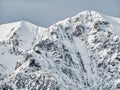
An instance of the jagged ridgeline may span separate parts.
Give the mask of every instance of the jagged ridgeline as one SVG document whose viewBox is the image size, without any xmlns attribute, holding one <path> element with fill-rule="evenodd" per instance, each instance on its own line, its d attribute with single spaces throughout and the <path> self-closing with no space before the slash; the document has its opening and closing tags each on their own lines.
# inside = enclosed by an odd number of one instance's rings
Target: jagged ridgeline
<svg viewBox="0 0 120 90">
<path fill-rule="evenodd" d="M 120 19 L 118 18 L 107 16 L 94 11 L 84 11 L 73 17 L 68 18 L 53 25 L 48 28 L 39 27 L 26 21 L 12 23 L 0 25 L 0 90 L 120 90 Z"/>
</svg>

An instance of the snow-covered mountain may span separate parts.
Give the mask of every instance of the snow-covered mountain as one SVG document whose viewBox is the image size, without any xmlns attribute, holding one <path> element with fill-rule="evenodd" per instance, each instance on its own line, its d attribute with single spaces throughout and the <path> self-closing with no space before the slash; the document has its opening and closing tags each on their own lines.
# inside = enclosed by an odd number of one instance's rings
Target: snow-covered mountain
<svg viewBox="0 0 120 90">
<path fill-rule="evenodd" d="M 14 70 L 15 65 L 18 60 L 18 59 L 23 58 L 20 56 L 22 56 L 30 49 L 34 46 L 34 44 L 38 42 L 39 38 L 41 38 L 43 32 L 45 32 L 45 28 L 44 28 L 37 26 L 25 21 L 20 21 L 22 22 L 17 22 L 8 24 L 4 24 L 0 26 L 0 59 L 1 59 L 0 63 L 7 66 L 9 71 L 12 70 Z"/>
<path fill-rule="evenodd" d="M 17 22 L 8 24 L 0 25 L 0 89 L 3 90 L 119 90 L 120 88 L 120 19 L 113 17 L 104 15 L 94 11 L 84 11 L 73 17 L 68 18 L 53 25 L 48 28 L 45 28 L 37 26 L 25 21 Z"/>
</svg>

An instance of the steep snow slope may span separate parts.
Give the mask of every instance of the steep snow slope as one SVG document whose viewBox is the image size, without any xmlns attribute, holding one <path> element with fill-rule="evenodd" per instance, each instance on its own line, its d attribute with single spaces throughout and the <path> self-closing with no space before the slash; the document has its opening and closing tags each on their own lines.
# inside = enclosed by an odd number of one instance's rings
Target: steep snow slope
<svg viewBox="0 0 120 90">
<path fill-rule="evenodd" d="M 39 32 L 41 31 L 41 33 L 45 31 L 44 28 L 39 27 L 30 23 L 25 21 L 20 21 L 22 22 L 17 22 L 13 23 L 0 25 L 0 57 L 1 61 L 0 59 L 0 64 L 4 65 L 9 69 L 7 69 L 8 71 L 13 70 L 14 70 L 16 62 L 18 62 L 16 61 L 22 57 L 20 56 L 23 56 L 27 51 L 27 50 L 31 49 L 33 45 L 37 42 L 38 38 L 40 38 L 40 36 Z"/>
<path fill-rule="evenodd" d="M 120 35 L 120 29 L 119 31 L 120 23 L 120 18 L 110 17 L 112 16 L 105 16 L 105 15 L 103 16 L 107 19 L 106 20 L 110 21 L 108 22 L 112 24 L 113 32 L 116 32 L 114 33 L 118 35 L 119 37 Z"/>
<path fill-rule="evenodd" d="M 24 24 L 21 28 L 24 28 L 19 30 L 17 29 L 15 32 L 20 35 L 22 39 L 25 44 L 24 46 L 20 46 L 18 51 L 23 51 L 24 53 L 21 58 L 17 61 L 15 68 L 12 73 L 10 73 L 8 77 L 2 80 L 5 82 L 1 85 L 0 89 L 7 90 L 119 90 L 120 88 L 120 34 L 119 30 L 120 28 L 119 19 L 115 19 L 93 11 L 84 11 L 73 17 L 69 18 L 66 19 L 55 24 L 51 26 L 47 29 L 41 30 L 33 27 L 30 29 L 31 25 L 27 23 L 27 25 Z M 32 31 L 33 36 L 28 32 L 29 33 L 27 33 L 22 30 L 27 26 L 28 30 Z M 34 36 L 36 38 L 38 35 L 37 39 L 33 40 Z M 31 45 L 32 40 L 35 43 Z M 28 39 L 26 36 L 27 34 L 29 37 Z M 36 29 L 38 33 L 36 33 Z M 26 48 L 26 46 L 30 46 Z"/>
</svg>

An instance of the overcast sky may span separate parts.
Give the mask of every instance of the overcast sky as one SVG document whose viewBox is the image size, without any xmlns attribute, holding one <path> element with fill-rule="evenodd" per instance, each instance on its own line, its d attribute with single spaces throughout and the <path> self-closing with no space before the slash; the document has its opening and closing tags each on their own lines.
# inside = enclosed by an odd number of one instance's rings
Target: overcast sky
<svg viewBox="0 0 120 90">
<path fill-rule="evenodd" d="M 87 10 L 94 10 L 108 15 L 118 17 L 120 18 L 120 0 L 0 0 L 0 24 L 12 22 L 18 21 L 25 20 L 29 21 L 37 25 L 46 27 L 50 26 L 50 25 L 55 23 L 68 17 L 73 16 L 82 11 Z"/>
</svg>

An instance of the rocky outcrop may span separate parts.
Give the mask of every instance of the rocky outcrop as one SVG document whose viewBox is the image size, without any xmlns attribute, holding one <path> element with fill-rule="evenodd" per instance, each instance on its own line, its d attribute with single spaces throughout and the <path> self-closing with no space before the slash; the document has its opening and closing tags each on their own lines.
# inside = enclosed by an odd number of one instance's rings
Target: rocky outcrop
<svg viewBox="0 0 120 90">
<path fill-rule="evenodd" d="M 111 21 L 111 18 L 107 18 L 103 15 L 93 11 L 85 11 L 73 17 L 69 18 L 68 18 L 53 25 L 44 31 L 38 31 L 41 32 L 38 39 L 37 37 L 30 48 L 31 49 L 25 50 L 24 56 L 22 53 L 22 58 L 19 59 L 16 64 L 15 69 L 4 81 L 1 85 L 0 89 L 7 90 L 119 90 L 120 88 L 120 63 L 120 39 L 119 32 L 115 33 L 117 30 L 114 33 L 114 25 Z M 120 27 L 119 24 L 118 27 Z M 17 45 L 19 45 L 18 42 Z"/>
</svg>

